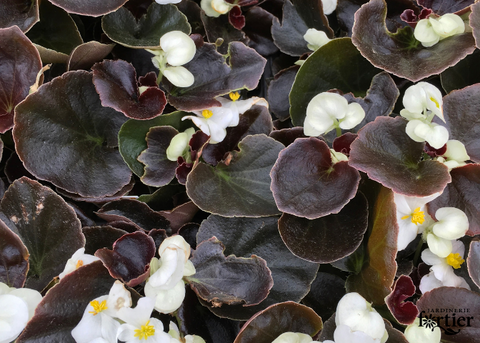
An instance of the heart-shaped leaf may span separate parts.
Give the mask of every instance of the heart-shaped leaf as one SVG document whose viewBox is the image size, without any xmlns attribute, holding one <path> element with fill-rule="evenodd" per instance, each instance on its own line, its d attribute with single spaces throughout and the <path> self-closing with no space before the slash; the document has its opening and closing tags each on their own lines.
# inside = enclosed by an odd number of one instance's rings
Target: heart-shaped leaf
<svg viewBox="0 0 480 343">
<path fill-rule="evenodd" d="M 192 276 L 186 278 L 198 296 L 216 306 L 222 306 L 223 304 L 249 306 L 258 304 L 267 297 L 273 285 L 272 277 L 265 260 L 257 256 L 253 255 L 248 258 L 238 257 L 231 255 L 225 257 L 223 253 L 224 247 L 221 242 L 214 237 L 199 244 L 193 253 L 191 260 L 195 267 L 196 273 Z"/>
<path fill-rule="evenodd" d="M 304 333 L 311 336 L 315 336 L 323 327 L 322 319 L 310 308 L 306 306 L 292 302 L 284 302 L 273 305 L 258 313 L 253 317 L 243 326 L 234 342 L 235 343 L 248 343 L 252 342 L 261 343 L 269 343 L 285 332 L 297 332 Z"/>
<path fill-rule="evenodd" d="M 50 0 L 53 4 L 65 10 L 70 13 L 97 17 L 115 11 L 125 4 L 129 0 L 105 0 L 101 1 L 93 0 L 84 0 L 80 1 L 74 0 Z"/>
<path fill-rule="evenodd" d="M 370 85 L 372 78 L 380 71 L 372 66 L 359 52 L 352 43 L 350 38 L 340 38 L 332 41 L 322 47 L 309 56 L 307 60 L 302 65 L 298 72 L 289 97 L 291 106 L 290 112 L 293 124 L 297 126 L 302 126 L 306 115 L 306 109 L 311 99 L 318 94 L 336 88 L 345 93 L 351 92 L 356 96 L 364 96 Z"/>
<path fill-rule="evenodd" d="M 247 320 L 255 314 L 273 304 L 290 300 L 298 302 L 307 294 L 318 270 L 318 264 L 305 261 L 293 255 L 284 244 L 278 232 L 278 217 L 254 218 L 228 218 L 211 215 L 201 225 L 197 235 L 197 244 L 215 236 L 224 244 L 226 255 L 234 254 L 239 257 L 248 257 L 255 255 L 264 258 L 271 272 L 274 284 L 267 298 L 257 306 L 244 307 L 240 305 L 232 306 L 224 305 L 220 307 L 209 307 L 210 310 L 219 316 L 240 320 Z"/>
<path fill-rule="evenodd" d="M 444 98 L 443 108 L 446 125 L 450 133 L 450 139 L 455 139 L 461 141 L 465 146 L 470 159 L 476 162 L 480 162 L 480 88 L 480 84 L 476 84 L 456 91 L 453 91 Z"/>
<path fill-rule="evenodd" d="M 27 249 L 21 240 L 4 222 L 0 220 L 0 282 L 7 284 L 9 287 L 22 288 L 25 282 L 29 266 L 29 254 Z"/>
<path fill-rule="evenodd" d="M 441 195 L 429 204 L 429 212 L 433 214 L 435 213 L 437 209 L 444 207 L 455 207 L 463 211 L 467 215 L 469 222 L 469 229 L 466 233 L 471 236 L 480 234 L 480 203 L 478 200 L 478 195 L 480 191 L 480 164 L 469 164 L 462 167 L 452 169 L 450 173 L 452 180 L 452 182 L 448 184 Z"/>
<path fill-rule="evenodd" d="M 398 227 L 396 220 L 396 208 L 393 199 L 393 193 L 390 189 L 382 187 L 374 206 L 372 219 L 373 225 L 367 244 L 367 262 L 358 275 L 349 275 L 346 286 L 348 292 L 357 292 L 363 296 L 367 301 L 371 302 L 375 305 L 383 305 L 385 302 L 385 297 L 391 293 L 397 268 L 396 262 Z"/>
<path fill-rule="evenodd" d="M 37 92 L 32 94 L 16 108 L 14 136 L 17 152 L 26 169 L 39 179 L 46 180 L 63 189 L 84 196 L 100 197 L 114 194 L 131 181 L 131 173 L 117 150 L 117 135 L 121 125 L 127 120 L 124 116 L 112 109 L 102 106 L 92 82 L 92 75 L 83 71 L 75 71 L 66 73 L 39 88 Z"/>
<path fill-rule="evenodd" d="M 358 132 L 358 137 L 351 145 L 349 164 L 359 170 L 367 173 L 369 177 L 396 192 L 410 196 L 427 196 L 437 192 L 441 192 L 451 180 L 448 170 L 443 164 L 431 160 L 421 161 L 424 144 L 413 141 L 405 132 L 406 120 L 400 117 L 395 118 L 387 117 L 378 117 L 375 121 L 368 124 Z"/>
<path fill-rule="evenodd" d="M 29 1 L 26 4 L 24 0 L 5 0 L 0 3 L 0 28 L 5 28 L 15 26 L 17 26 L 24 32 L 28 31 L 33 25 L 39 21 L 38 0 Z"/>
<path fill-rule="evenodd" d="M 333 213 L 337 213 L 355 196 L 360 180 L 360 175 L 356 169 L 349 166 L 346 161 L 332 163 L 331 153 L 326 143 L 316 138 L 311 138 L 300 138 L 280 152 L 279 156 L 271 172 L 272 183 L 271 187 L 275 201 L 279 210 L 293 215 L 310 219 L 316 219 Z"/>
<path fill-rule="evenodd" d="M 271 181 L 269 173 L 283 145 L 275 140 L 264 135 L 246 136 L 239 144 L 240 152 L 234 151 L 228 163 L 220 162 L 215 168 L 204 163 L 199 163 L 189 174 L 186 185 L 189 197 L 198 207 L 204 211 L 228 217 L 233 216 L 253 217 L 274 215 L 279 213 L 274 201 L 270 186 Z"/>
<path fill-rule="evenodd" d="M 0 72 L 3 76 L 0 80 L 0 133 L 4 133 L 13 126 L 14 107 L 19 103 L 29 94 L 29 89 L 35 82 L 37 74 L 42 66 L 38 52 L 31 42 L 22 32 L 18 27 L 14 26 L 6 29 L 0 29 L 0 59 L 2 62 L 0 65 Z"/>
<path fill-rule="evenodd" d="M 177 167 L 177 161 L 172 161 L 168 159 L 166 153 L 171 141 L 178 131 L 172 127 L 168 126 L 158 126 L 150 129 L 146 137 L 148 148 L 141 153 L 138 157 L 138 161 L 142 162 L 145 166 L 145 173 L 141 178 L 143 183 L 150 186 L 159 187 L 166 185 L 175 177 L 175 171 Z"/>
<path fill-rule="evenodd" d="M 279 231 L 283 241 L 293 254 L 308 261 L 320 263 L 329 263 L 340 259 L 353 253 L 359 246 L 368 227 L 368 204 L 364 196 L 360 193 L 347 204 L 339 213 L 326 216 L 312 221 L 304 218 L 295 217 L 284 213 L 279 221 Z"/>
<path fill-rule="evenodd" d="M 76 343 L 71 335 L 71 331 L 80 321 L 89 302 L 100 296 L 107 295 L 114 282 L 108 272 L 100 261 L 96 261 L 79 268 L 75 271 L 65 276 L 59 283 L 49 290 L 35 310 L 35 315 L 28 323 L 26 327 L 16 342 L 20 343 L 49 342 Z"/>
<path fill-rule="evenodd" d="M 77 218 L 74 210 L 58 195 L 48 188 L 35 181 L 22 177 L 14 182 L 7 190 L 0 204 L 0 209 L 3 214 L 2 219 L 21 239 L 30 253 L 29 261 L 30 267 L 25 287 L 36 289 L 40 291 L 56 276 L 62 272 L 67 261 L 78 249 L 84 247 L 85 239 L 81 231 L 81 223 Z"/>
<path fill-rule="evenodd" d="M 128 286 L 133 287 L 146 280 L 150 273 L 149 265 L 151 260 L 155 255 L 155 245 L 154 240 L 143 232 L 136 232 L 127 234 L 117 240 L 113 245 L 113 251 L 105 248 L 96 251 L 95 256 L 99 257 L 109 271 L 110 275 L 116 279 L 121 279 Z"/>
<path fill-rule="evenodd" d="M 186 34 L 190 34 L 191 29 L 189 24 L 185 15 L 180 12 L 174 4 L 160 5 L 156 3 L 152 3 L 149 7 L 147 13 L 138 20 L 134 16 L 129 10 L 124 7 L 120 8 L 115 12 L 107 15 L 102 18 L 102 27 L 106 35 L 112 40 L 127 47 L 140 48 L 158 48 L 160 45 L 160 39 L 165 33 L 176 30 L 184 32 Z"/>
<path fill-rule="evenodd" d="M 137 84 L 137 79 L 135 70 L 131 64 L 123 60 L 109 61 L 111 60 L 95 64 L 92 68 L 93 74 L 93 82 L 101 100 L 103 106 L 110 107 L 120 112 L 124 113 L 127 117 L 140 120 L 151 119 L 161 114 L 166 104 L 166 100 L 164 92 L 157 87 L 150 87 L 140 94 Z"/>
<path fill-rule="evenodd" d="M 389 32 L 385 24 L 387 5 L 385 0 L 371 0 L 360 8 L 355 14 L 355 23 L 353 27 L 352 41 L 364 57 L 368 59 L 373 65 L 396 75 L 414 82 L 418 81 L 432 75 L 438 74 L 473 52 L 475 48 L 475 43 L 471 33 L 467 32 L 442 40 L 432 47 L 425 48 L 414 38 L 412 29 L 408 26 L 393 33 Z"/>
<path fill-rule="evenodd" d="M 222 95 L 227 94 L 232 90 L 236 90 L 244 88 L 251 90 L 256 88 L 261 77 L 266 63 L 266 60 L 253 49 L 249 48 L 240 42 L 233 42 L 229 45 L 228 54 L 228 63 L 226 63 L 225 57 L 217 52 L 214 44 L 205 43 L 198 49 L 194 58 L 184 66 L 187 69 L 194 75 L 195 80 L 192 86 L 181 88 L 175 87 L 168 82 L 165 82 L 165 87 L 169 93 L 168 98 L 169 103 L 178 109 L 187 111 L 202 110 L 214 106 L 219 106 L 222 104 L 213 98 Z"/>
</svg>

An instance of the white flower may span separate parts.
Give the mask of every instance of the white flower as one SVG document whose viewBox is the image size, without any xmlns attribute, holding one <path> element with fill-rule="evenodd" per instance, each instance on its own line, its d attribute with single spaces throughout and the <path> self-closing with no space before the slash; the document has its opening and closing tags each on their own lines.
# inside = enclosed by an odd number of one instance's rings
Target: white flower
<svg viewBox="0 0 480 343">
<path fill-rule="evenodd" d="M 12 341 L 23 331 L 29 320 L 33 317 L 35 309 L 42 299 L 41 295 L 38 291 L 26 288 L 15 289 L 10 287 L 5 284 L 0 282 L 0 343 L 7 343 Z"/>
<path fill-rule="evenodd" d="M 122 308 L 127 307 L 131 307 L 132 303 L 130 293 L 120 281 L 115 281 L 108 295 L 102 296 L 95 299 L 88 304 L 85 310 L 81 320 L 71 332 L 72 336 L 77 343 L 88 343 L 98 339 L 100 342 L 117 343 L 116 337 L 120 324 L 117 320 L 113 319 L 118 317 L 118 311 Z"/>
<path fill-rule="evenodd" d="M 406 327 L 404 334 L 405 338 L 407 339 L 409 343 L 440 343 L 441 337 L 441 329 L 437 326 L 432 330 L 429 326 L 428 328 L 424 325 L 420 326 L 420 319 L 416 318 L 414 322 Z"/>
<path fill-rule="evenodd" d="M 220 15 L 228 13 L 228 12 L 235 6 L 223 0 L 201 0 L 201 7 L 204 11 L 207 16 L 212 17 L 219 17 Z"/>
<path fill-rule="evenodd" d="M 221 106 L 223 107 L 212 107 L 208 109 L 201 111 L 193 111 L 197 116 L 184 116 L 181 120 L 189 119 L 193 121 L 194 123 L 201 131 L 210 136 L 210 143 L 215 144 L 223 141 L 226 135 L 226 127 L 230 126 L 233 120 L 234 123 L 234 114 L 231 109 Z"/>
<path fill-rule="evenodd" d="M 445 207 L 437 210 L 435 216 L 438 221 L 424 231 L 423 236 L 427 243 L 430 250 L 439 257 L 444 258 L 448 256 L 452 251 L 452 241 L 460 238 L 464 236 L 468 229 L 469 225 L 468 219 L 464 212 L 459 209 L 452 207 Z"/>
<path fill-rule="evenodd" d="M 334 334 L 334 343 L 380 343 L 382 339 L 378 338 L 375 339 L 365 333 L 361 331 L 356 331 L 352 330 L 349 326 L 345 325 L 340 325 L 335 328 Z M 322 342 L 326 343 L 327 341 Z"/>
<path fill-rule="evenodd" d="M 272 343 L 311 343 L 312 341 L 312 337 L 308 335 L 303 333 L 293 332 L 285 332 L 276 338 Z"/>
<path fill-rule="evenodd" d="M 160 39 L 160 50 L 146 50 L 155 55 L 154 56 L 151 61 L 169 81 L 174 85 L 178 87 L 190 87 L 194 82 L 194 77 L 192 73 L 182 66 L 192 60 L 196 52 L 196 46 L 192 39 L 184 33 L 180 31 L 170 31 L 162 36 Z"/>
<path fill-rule="evenodd" d="M 443 156 L 437 158 L 437 160 L 445 164 L 450 170 L 454 168 L 462 166 L 466 164 L 465 162 L 469 160 L 470 158 L 463 143 L 457 140 L 450 140 L 446 143 L 448 148 Z"/>
<path fill-rule="evenodd" d="M 171 343 L 181 343 L 180 340 L 180 335 L 179 330 L 176 324 L 172 322 L 170 322 L 169 326 L 169 330 L 168 334 L 172 337 Z M 187 343 L 205 343 L 205 340 L 201 337 L 197 335 L 186 335 L 184 338 L 184 342 Z"/>
<path fill-rule="evenodd" d="M 323 11 L 325 15 L 328 15 L 334 12 L 337 6 L 337 0 L 322 0 Z"/>
<path fill-rule="evenodd" d="M 348 104 L 347 100 L 342 96 L 335 93 L 323 92 L 312 98 L 307 107 L 304 125 L 304 134 L 307 136 L 313 136 L 315 137 L 328 132 L 335 128 L 350 129 L 359 124 L 365 116 L 365 113 L 362 107 L 357 103 Z"/>
<path fill-rule="evenodd" d="M 324 31 L 320 31 L 313 28 L 309 28 L 306 32 L 303 37 L 306 42 L 307 40 L 307 46 L 310 50 L 314 51 L 318 49 L 329 42 L 330 42 L 330 39 L 329 39 Z M 335 4 L 336 6 L 336 1 Z"/>
<path fill-rule="evenodd" d="M 155 0 L 158 4 L 162 5 L 171 4 L 176 4 L 181 2 L 183 0 Z"/>
<path fill-rule="evenodd" d="M 144 292 L 146 296 L 154 300 L 155 302 L 154 307 L 158 312 L 166 314 L 171 313 L 177 310 L 181 305 L 185 297 L 185 286 L 184 281 L 180 280 L 172 288 L 165 290 L 158 287 L 153 287 L 149 281 L 145 284 Z"/>
<path fill-rule="evenodd" d="M 465 30 L 465 25 L 460 16 L 452 13 L 449 13 L 437 18 L 431 16 L 426 19 L 422 19 L 417 23 L 414 31 L 414 35 L 417 40 L 421 42 L 424 47 L 430 47 L 436 44 L 440 40 L 454 35 L 463 33 Z"/>
<path fill-rule="evenodd" d="M 447 143 L 449 136 L 448 130 L 444 127 L 435 123 L 431 123 L 425 122 L 421 120 L 410 120 L 407 124 L 406 128 L 406 132 L 409 137 L 413 140 L 417 142 L 427 142 L 436 149 L 440 149 Z"/>
<path fill-rule="evenodd" d="M 173 137 L 166 151 L 166 155 L 168 160 L 173 161 L 177 161 L 178 157 L 183 156 L 186 150 L 188 153 L 189 142 L 196 130 L 192 128 L 189 128 L 183 132 L 179 133 Z"/>
<path fill-rule="evenodd" d="M 147 297 L 144 297 L 139 300 L 136 307 L 134 309 L 125 307 L 119 310 L 118 314 L 120 319 L 124 321 L 125 323 L 121 325 L 116 338 L 127 343 L 170 343 L 171 339 L 170 335 L 163 331 L 163 325 L 161 321 L 155 318 L 150 318 L 152 312 L 154 308 L 153 300 Z"/>
<path fill-rule="evenodd" d="M 430 83 L 424 82 L 420 82 L 409 87 L 405 92 L 403 99 L 403 104 L 405 108 L 400 111 L 401 116 L 402 116 L 408 120 L 418 119 L 422 120 L 427 118 L 432 113 L 440 118 L 444 121 L 443 110 L 443 102 L 442 95 L 439 89 Z"/>
<path fill-rule="evenodd" d="M 421 255 L 423 262 L 432 266 L 430 269 L 431 273 L 423 277 L 420 284 L 420 290 L 424 293 L 434 288 L 443 286 L 462 287 L 470 289 L 470 288 L 464 279 L 458 276 L 454 273 L 453 269 L 458 269 L 465 262 L 464 257 L 465 248 L 462 242 L 457 240 L 452 242 L 452 252 L 445 258 L 439 257 L 428 249 L 424 250 Z"/>
<path fill-rule="evenodd" d="M 335 151 L 334 149 L 330 149 L 332 162 L 334 164 L 343 161 L 348 161 L 348 157 L 344 154 L 340 152 Z"/>
<path fill-rule="evenodd" d="M 95 261 L 100 260 L 99 258 L 89 254 L 85 254 L 85 248 L 80 248 L 74 253 L 70 259 L 68 259 L 65 267 L 63 272 L 59 274 L 59 278 L 61 279 L 66 275 L 74 271 L 80 267 L 84 265 L 89 264 Z"/>
<path fill-rule="evenodd" d="M 426 210 L 426 204 L 438 197 L 442 193 L 436 193 L 426 197 L 412 197 L 394 193 L 394 200 L 396 207 L 396 216 L 399 229 L 397 243 L 397 247 L 398 251 L 405 249 L 410 242 L 414 240 L 418 233 L 422 233 L 425 228 L 433 224 L 433 220 Z"/>
<path fill-rule="evenodd" d="M 239 115 L 244 113 L 250 109 L 254 105 L 260 105 L 268 108 L 268 102 L 262 98 L 254 97 L 244 100 L 237 100 L 240 98 L 240 94 L 237 92 L 230 92 L 229 95 L 230 100 L 223 97 L 217 97 L 216 100 L 220 102 L 222 108 L 230 109 L 232 112 L 232 119 L 228 126 L 231 127 L 237 126 L 239 122 Z"/>
<path fill-rule="evenodd" d="M 335 318 L 335 322 L 337 326 L 344 325 L 348 326 L 353 331 L 360 331 L 366 334 L 375 340 L 379 340 L 383 343 L 388 339 L 388 334 L 385 328 L 385 324 L 383 319 L 369 303 L 360 295 L 358 293 L 352 292 L 353 293 L 348 293 L 342 297 L 337 306 Z"/>
</svg>

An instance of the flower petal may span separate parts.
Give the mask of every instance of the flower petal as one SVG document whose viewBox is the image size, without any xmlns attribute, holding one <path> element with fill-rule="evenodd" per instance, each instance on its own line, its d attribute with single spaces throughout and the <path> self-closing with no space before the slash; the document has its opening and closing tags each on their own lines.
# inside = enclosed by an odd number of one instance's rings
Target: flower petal
<svg viewBox="0 0 480 343">
<path fill-rule="evenodd" d="M 164 70 L 163 75 L 174 85 L 178 87 L 187 87 L 191 86 L 194 82 L 194 77 L 192 73 L 185 68 L 181 66 L 177 66 L 175 67 L 168 67 Z"/>
<path fill-rule="evenodd" d="M 433 232 L 439 237 L 441 237 L 447 240 L 455 240 L 460 238 L 464 236 L 468 229 L 469 225 L 468 219 L 465 213 L 459 209 L 452 207 L 446 207 L 436 210 L 435 217 L 437 218 L 438 222 L 433 225 Z"/>
<path fill-rule="evenodd" d="M 150 282 L 146 283 L 144 291 L 146 296 L 154 300 L 155 302 L 154 308 L 159 312 L 167 314 L 176 311 L 181 305 L 185 297 L 185 283 L 181 280 L 172 288 L 167 290 L 163 290 L 158 288 L 153 287 Z"/>
<path fill-rule="evenodd" d="M 172 66 L 180 66 L 185 64 L 192 60 L 196 52 L 196 47 L 194 41 L 186 34 L 180 31 L 171 31 L 163 35 L 160 39 L 160 45 L 162 49 L 166 54 L 166 58 L 168 63 Z"/>
</svg>

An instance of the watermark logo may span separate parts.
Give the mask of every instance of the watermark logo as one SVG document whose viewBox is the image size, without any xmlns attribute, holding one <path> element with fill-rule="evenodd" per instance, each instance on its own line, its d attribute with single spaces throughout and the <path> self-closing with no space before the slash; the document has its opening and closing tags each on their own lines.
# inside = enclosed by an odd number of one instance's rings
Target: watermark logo
<svg viewBox="0 0 480 343">
<path fill-rule="evenodd" d="M 422 311 L 419 315 L 419 326 L 424 327 L 433 331 L 438 326 L 447 335 L 457 335 L 463 328 L 471 327 L 474 319 L 474 317 L 469 315 L 469 309 L 438 309 L 429 309 L 426 311 Z"/>
</svg>

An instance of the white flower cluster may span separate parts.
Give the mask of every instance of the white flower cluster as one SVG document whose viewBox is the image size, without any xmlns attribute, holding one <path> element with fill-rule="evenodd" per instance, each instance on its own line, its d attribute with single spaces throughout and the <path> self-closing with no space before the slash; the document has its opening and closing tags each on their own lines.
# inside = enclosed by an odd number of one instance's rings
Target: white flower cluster
<svg viewBox="0 0 480 343">
<path fill-rule="evenodd" d="M 443 100 L 440 90 L 434 86 L 426 82 L 420 82 L 408 88 L 405 92 L 403 100 L 404 109 L 400 111 L 400 115 L 408 120 L 406 131 L 407 135 L 416 142 L 428 142 L 433 148 L 438 149 L 442 148 L 447 142 L 450 135 L 445 127 L 432 122 L 434 115 L 438 116 L 441 120 L 445 121 L 443 115 Z"/>
<path fill-rule="evenodd" d="M 16 339 L 26 326 L 29 320 L 33 317 L 35 309 L 42 299 L 41 294 L 36 290 L 25 288 L 21 288 L 17 289 L 0 282 L 0 343 L 9 343 Z"/>
<path fill-rule="evenodd" d="M 337 306 L 335 317 L 336 328 L 334 332 L 334 341 L 328 340 L 322 342 L 324 343 L 383 343 L 387 341 L 388 337 L 384 321 L 378 312 L 358 293 L 352 292 L 342 297 Z M 313 343 L 312 338 L 308 335 L 301 333 L 286 332 L 275 339 L 272 343 Z"/>
<path fill-rule="evenodd" d="M 196 47 L 194 41 L 186 34 L 180 31 L 170 31 L 162 36 L 160 39 L 160 45 L 161 49 L 156 50 L 146 49 L 155 56 L 152 59 L 153 64 L 159 69 L 160 74 L 164 76 L 174 85 L 178 87 L 190 87 L 194 82 L 194 77 L 192 73 L 182 66 L 191 61 L 196 53 Z"/>
<path fill-rule="evenodd" d="M 190 119 L 201 131 L 210 136 L 209 144 L 215 144 L 223 141 L 227 133 L 226 130 L 227 127 L 236 127 L 239 123 L 239 116 L 256 104 L 268 107 L 268 103 L 262 98 L 253 97 L 246 100 L 238 100 L 241 95 L 237 92 L 231 92 L 229 96 L 231 100 L 221 97 L 215 98 L 221 103 L 221 107 L 213 107 L 199 111 L 192 111 L 196 116 L 186 116 L 181 119 L 183 120 Z M 173 142 L 173 139 L 168 149 L 178 150 L 171 145 L 174 144 L 184 144 L 177 141 Z"/>
<path fill-rule="evenodd" d="M 192 275 L 196 272 L 193 264 L 188 259 L 190 255 L 190 247 L 182 237 L 178 235 L 167 238 L 163 241 L 159 248 L 160 259 L 153 258 L 150 264 L 151 275 L 145 286 L 145 297 L 140 299 L 135 308 L 131 308 L 132 304 L 131 294 L 120 281 L 115 281 L 108 295 L 98 297 L 89 303 L 79 324 L 73 329 L 71 334 L 77 343 L 115 343 L 119 340 L 129 343 L 180 343 L 180 336 L 175 325 L 171 323 L 169 333 L 164 332 L 164 328 L 161 321 L 150 316 L 154 309 L 163 313 L 170 313 L 176 311 L 182 303 L 185 295 L 185 287 L 182 277 L 188 275 Z M 185 338 L 186 342 L 195 343 L 205 343 L 201 337 L 188 335 Z"/>
<path fill-rule="evenodd" d="M 437 16 L 431 15 L 425 19 L 421 19 L 416 25 L 414 32 L 414 37 L 425 47 L 430 47 L 438 43 L 441 40 L 465 32 L 465 25 L 460 16 L 452 13 L 449 13 L 442 16 Z"/>
<path fill-rule="evenodd" d="M 396 206 L 396 215 L 399 228 L 397 247 L 399 251 L 405 249 L 408 244 L 416 238 L 417 234 L 422 233 L 423 239 L 428 245 L 428 249 L 422 252 L 422 259 L 426 264 L 431 265 L 430 273 L 422 278 L 420 284 L 420 290 L 424 293 L 432 289 L 443 286 L 470 288 L 463 278 L 456 275 L 452 269 L 459 269 L 463 261 L 465 247 L 459 239 L 464 236 L 468 229 L 469 225 L 468 219 L 464 212 L 454 207 L 446 207 L 438 209 L 435 213 L 436 222 L 426 211 L 426 204 L 441 194 L 437 193 L 427 197 L 409 197 L 394 193 L 394 199 Z"/>
<path fill-rule="evenodd" d="M 344 97 L 336 93 L 324 92 L 313 97 L 307 106 L 306 117 L 304 123 L 304 135 L 315 137 L 329 132 L 334 129 L 338 130 L 343 129 L 347 130 L 355 127 L 365 118 L 365 112 L 361 106 L 357 103 L 348 103 Z"/>
<path fill-rule="evenodd" d="M 91 263 L 97 260 L 101 260 L 97 257 L 89 254 L 85 254 L 85 248 L 80 248 L 74 253 L 70 259 L 68 259 L 63 272 L 59 274 L 59 278 L 61 279 L 66 275 L 74 271 L 80 267 Z"/>
</svg>

